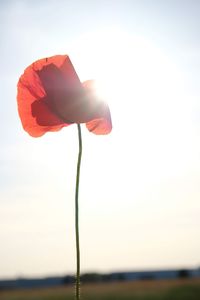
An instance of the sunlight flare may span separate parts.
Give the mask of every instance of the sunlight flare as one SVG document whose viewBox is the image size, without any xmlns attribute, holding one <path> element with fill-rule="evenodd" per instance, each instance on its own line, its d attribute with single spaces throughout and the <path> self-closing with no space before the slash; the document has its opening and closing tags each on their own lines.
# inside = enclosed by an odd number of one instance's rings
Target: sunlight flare
<svg viewBox="0 0 200 300">
<path fill-rule="evenodd" d="M 171 93 L 175 92 L 178 84 L 179 78 L 176 71 L 169 58 L 165 56 L 159 48 L 155 46 L 149 41 L 137 36 L 130 35 L 120 30 L 109 30 L 91 33 L 83 36 L 78 40 L 74 41 L 71 51 L 71 57 L 76 66 L 82 82 L 87 78 L 96 79 L 96 92 L 104 101 L 108 102 L 111 107 L 116 113 L 121 111 L 121 107 L 122 101 L 128 115 L 131 108 L 135 108 L 148 107 L 148 112 L 153 115 L 156 113 L 155 108 L 160 109 L 161 103 L 164 104 L 163 100 L 168 98 L 169 91 L 165 89 L 167 81 Z"/>
</svg>

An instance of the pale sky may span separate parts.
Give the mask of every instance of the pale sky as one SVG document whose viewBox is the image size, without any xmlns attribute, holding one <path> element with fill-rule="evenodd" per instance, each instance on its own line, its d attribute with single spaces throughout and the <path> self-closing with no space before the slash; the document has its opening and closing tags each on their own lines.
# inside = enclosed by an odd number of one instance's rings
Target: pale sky
<svg viewBox="0 0 200 300">
<path fill-rule="evenodd" d="M 58 54 L 69 54 L 81 80 L 96 78 L 101 84 L 101 94 L 106 97 L 110 106 L 113 122 L 113 132 L 107 136 L 96 136 L 88 132 L 83 124 L 83 157 L 81 173 L 80 198 L 81 271 L 108 271 L 195 267 L 200 266 L 200 144 L 199 140 L 200 132 L 200 48 L 199 27 L 200 2 L 196 0 L 175 0 L 169 1 L 155 0 L 65 1 L 59 0 L 39 1 L 0 1 L 0 34 L 1 42 L 0 51 L 1 61 L 0 78 L 1 100 L 0 117 L 1 121 L 0 142 L 0 278 L 11 278 L 21 276 L 32 276 L 61 275 L 75 272 L 74 203 L 74 192 L 76 165 L 78 146 L 76 125 L 72 126 L 36 139 L 30 137 L 23 130 L 17 113 L 16 96 L 16 86 L 19 77 L 27 66 L 37 59 Z"/>
</svg>

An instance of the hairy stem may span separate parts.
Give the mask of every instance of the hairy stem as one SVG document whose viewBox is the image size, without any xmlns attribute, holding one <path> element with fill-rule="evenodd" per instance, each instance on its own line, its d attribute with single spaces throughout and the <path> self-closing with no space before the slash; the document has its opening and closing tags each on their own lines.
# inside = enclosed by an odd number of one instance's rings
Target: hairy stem
<svg viewBox="0 0 200 300">
<path fill-rule="evenodd" d="M 82 142 L 81 129 L 81 125 L 77 123 L 78 131 L 79 151 L 78 156 L 77 167 L 76 182 L 75 201 L 75 223 L 76 243 L 76 262 L 77 266 L 76 273 L 76 279 L 75 296 L 76 298 L 74 299 L 79 300 L 80 298 L 80 252 L 79 233 L 79 202 L 78 204 L 79 187 L 80 171 L 82 152 Z"/>
</svg>

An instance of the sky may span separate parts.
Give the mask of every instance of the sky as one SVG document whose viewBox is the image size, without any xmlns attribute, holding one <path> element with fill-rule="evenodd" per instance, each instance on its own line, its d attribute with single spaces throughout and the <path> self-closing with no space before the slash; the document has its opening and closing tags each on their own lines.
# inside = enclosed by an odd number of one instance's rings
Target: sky
<svg viewBox="0 0 200 300">
<path fill-rule="evenodd" d="M 200 144 L 199 140 L 200 132 L 200 49 L 199 26 L 200 1 L 196 0 L 163 0 L 83 1 L 45 0 L 41 1 L 15 0 L 1 1 L 0 2 L 0 55 L 1 59 L 0 78 L 1 101 L 0 116 L 1 121 L 0 144 L 0 278 L 30 277 L 71 274 L 75 272 L 74 192 L 75 188 L 76 162 L 78 151 L 77 129 L 74 124 L 56 133 L 48 133 L 40 138 L 33 138 L 23 131 L 17 111 L 16 97 L 18 80 L 25 68 L 35 60 L 57 54 L 68 54 L 81 80 L 97 79 L 99 83 L 98 93 L 109 103 L 113 124 L 112 134 L 105 136 L 96 136 L 88 132 L 83 123 L 83 158 L 81 170 L 80 195 L 81 272 L 100 272 L 176 268 L 196 268 L 200 266 Z"/>
</svg>

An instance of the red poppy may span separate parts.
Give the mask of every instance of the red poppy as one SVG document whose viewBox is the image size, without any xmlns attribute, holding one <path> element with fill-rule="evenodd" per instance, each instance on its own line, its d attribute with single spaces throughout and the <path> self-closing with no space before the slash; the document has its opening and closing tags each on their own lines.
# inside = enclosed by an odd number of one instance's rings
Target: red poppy
<svg viewBox="0 0 200 300">
<path fill-rule="evenodd" d="M 96 134 L 107 134 L 112 130 L 112 125 L 109 107 L 103 102 L 98 99 L 93 89 L 93 81 L 89 81 L 81 83 L 71 62 L 67 55 L 57 55 L 52 57 L 41 59 L 35 62 L 26 68 L 18 83 L 18 92 L 17 97 L 19 113 L 23 127 L 31 136 L 38 137 L 50 131 L 57 131 L 64 127 L 74 123 L 86 123 L 88 130 Z"/>
</svg>

